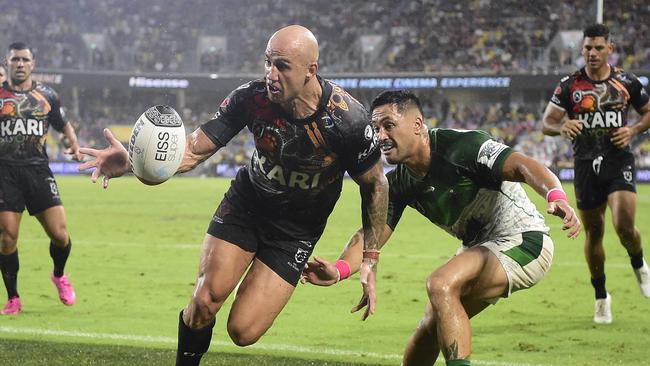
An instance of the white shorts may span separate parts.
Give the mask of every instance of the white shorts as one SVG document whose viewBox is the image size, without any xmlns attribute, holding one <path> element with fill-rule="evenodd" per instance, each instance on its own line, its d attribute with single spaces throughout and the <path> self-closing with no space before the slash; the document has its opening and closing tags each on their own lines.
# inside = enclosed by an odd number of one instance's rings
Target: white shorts
<svg viewBox="0 0 650 366">
<path fill-rule="evenodd" d="M 498 259 L 505 271 L 508 278 L 508 292 L 501 297 L 507 297 L 512 293 L 524 289 L 530 288 L 539 282 L 550 269 L 553 257 L 554 249 L 553 242 L 549 236 L 541 232 L 533 231 L 491 240 L 478 245 L 489 249 Z M 457 255 L 468 249 L 468 247 L 461 246 L 457 253 Z M 499 298 L 486 300 L 493 304 L 497 302 Z"/>
</svg>

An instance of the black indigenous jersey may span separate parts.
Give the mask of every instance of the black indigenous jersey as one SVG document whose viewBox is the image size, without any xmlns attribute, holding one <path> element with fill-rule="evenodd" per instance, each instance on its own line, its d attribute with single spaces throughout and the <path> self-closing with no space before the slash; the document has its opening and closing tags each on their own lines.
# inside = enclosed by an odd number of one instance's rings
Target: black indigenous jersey
<svg viewBox="0 0 650 366">
<path fill-rule="evenodd" d="M 11 89 L 6 82 L 0 90 L 0 164 L 15 165 L 36 165 L 48 163 L 45 142 L 49 126 L 62 133 L 66 121 L 62 113 L 58 96 L 52 88 L 38 82 L 33 82 L 32 88 L 27 91 L 16 91 Z"/>
<path fill-rule="evenodd" d="M 433 223 L 463 241 L 463 245 L 470 246 L 501 237 L 532 231 L 548 232 L 541 215 L 527 196 L 520 184 L 502 180 L 503 163 L 513 150 L 507 146 L 491 139 L 489 135 L 482 131 L 467 131 L 447 129 L 431 129 L 429 133 L 431 153 L 431 163 L 429 171 L 425 177 L 416 176 L 405 164 L 398 164 L 396 168 L 387 174 L 390 186 L 389 197 L 388 224 L 394 231 L 406 206 L 414 208 Z"/>
<path fill-rule="evenodd" d="M 618 150 L 611 141 L 611 133 L 616 129 L 627 125 L 627 117 L 630 105 L 638 110 L 650 101 L 648 95 L 636 76 L 621 69 L 612 67 L 610 75 L 606 80 L 594 81 L 589 78 L 583 68 L 570 75 L 564 77 L 556 88 L 550 102 L 565 111 L 570 119 L 577 119 L 582 121 L 583 127 L 582 133 L 573 140 L 574 159 L 593 159 L 599 156 L 604 156 L 613 151 Z M 625 149 L 629 151 L 629 146 Z"/>
<path fill-rule="evenodd" d="M 370 124 L 367 112 L 361 104 L 339 87 L 327 80 L 319 78 L 322 88 L 322 95 L 317 112 L 304 119 L 293 119 L 278 105 L 268 100 L 264 79 L 249 82 L 234 90 L 222 103 L 214 118 L 200 127 L 217 146 L 223 146 L 245 126 L 253 133 L 255 148 L 250 163 L 239 171 L 229 194 L 237 194 L 249 203 L 249 210 L 271 217 L 277 229 L 294 236 L 300 236 L 299 232 L 307 225 L 312 234 L 320 234 L 341 192 L 343 175 L 346 171 L 353 177 L 365 172 L 379 160 L 380 154 L 377 144 L 377 138 Z"/>
</svg>

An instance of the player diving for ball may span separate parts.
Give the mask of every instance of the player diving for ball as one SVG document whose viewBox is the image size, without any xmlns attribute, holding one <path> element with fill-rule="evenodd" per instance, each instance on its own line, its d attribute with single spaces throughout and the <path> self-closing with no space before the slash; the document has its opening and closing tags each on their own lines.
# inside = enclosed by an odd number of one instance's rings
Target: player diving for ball
<svg viewBox="0 0 650 366">
<path fill-rule="evenodd" d="M 557 177 L 540 163 L 493 140 L 485 132 L 426 128 L 419 99 L 409 91 L 385 91 L 373 100 L 371 108 L 371 120 L 379 139 L 379 144 L 387 161 L 398 166 L 388 173 L 389 189 L 388 219 L 378 245 L 382 247 L 395 229 L 406 206 L 413 207 L 435 224 L 462 241 L 462 245 L 454 257 L 430 274 L 426 283 L 429 300 L 422 320 L 407 345 L 403 358 L 403 366 L 434 364 L 441 350 L 448 365 L 470 365 L 471 341 L 470 319 L 502 297 L 507 297 L 513 292 L 529 288 L 539 282 L 550 268 L 553 255 L 553 244 L 543 218 L 518 182 L 526 182 L 539 194 L 547 198 L 547 212 L 562 218 L 562 227 L 572 239 L 580 233 L 580 222 L 568 202 Z M 319 285 L 331 285 L 355 272 L 366 257 L 378 261 L 380 251 L 364 247 L 364 238 L 360 229 L 349 241 L 335 265 L 319 257 L 309 262 L 303 273 L 303 281 Z M 363 320 L 375 311 L 375 299 L 364 294 L 353 312 L 366 307 Z M 371 276 L 368 285 L 374 288 L 376 276 Z"/>
<path fill-rule="evenodd" d="M 189 171 L 227 144 L 245 126 L 252 132 L 255 140 L 255 151 L 249 164 L 240 170 L 210 222 L 204 241 L 196 286 L 189 303 L 179 315 L 177 365 L 197 365 L 209 346 L 217 313 L 233 290 L 239 286 L 227 320 L 228 334 L 238 346 L 254 344 L 270 327 L 293 293 L 305 265 L 324 229 L 327 219 L 340 195 L 344 173 L 348 173 L 360 187 L 364 242 L 369 250 L 375 249 L 386 219 L 388 186 L 383 170 L 376 138 L 364 107 L 338 86 L 318 76 L 318 44 L 313 34 L 303 26 L 292 25 L 279 30 L 269 39 L 265 54 L 265 77 L 245 84 L 235 90 L 223 101 L 214 118 L 189 135 L 179 172 Z M 96 158 L 82 165 L 82 169 L 97 167 L 91 178 L 95 181 L 103 174 L 105 187 L 109 178 L 119 177 L 130 170 L 128 155 L 123 146 L 106 129 L 105 133 L 110 145 L 106 150 L 85 149 L 80 151 Z M 375 271 L 375 261 L 367 260 L 361 268 L 363 282 Z"/>
</svg>

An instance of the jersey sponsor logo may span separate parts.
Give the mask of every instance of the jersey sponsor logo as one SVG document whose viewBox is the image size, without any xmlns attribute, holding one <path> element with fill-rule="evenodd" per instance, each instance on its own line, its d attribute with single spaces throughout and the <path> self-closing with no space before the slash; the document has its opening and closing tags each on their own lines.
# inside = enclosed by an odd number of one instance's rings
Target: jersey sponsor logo
<svg viewBox="0 0 650 366">
<path fill-rule="evenodd" d="M 493 140 L 487 140 L 480 146 L 477 158 L 477 162 L 486 166 L 491 169 L 499 155 L 508 147 L 503 144 Z"/>
<path fill-rule="evenodd" d="M 626 182 L 630 183 L 633 181 L 632 166 L 630 165 L 628 165 L 623 168 L 623 178 L 624 178 Z"/>
<path fill-rule="evenodd" d="M 372 140 L 369 147 L 358 153 L 357 159 L 359 163 L 364 160 L 375 151 L 378 146 L 378 134 L 374 130 L 371 125 L 367 125 L 364 132 L 364 136 L 366 140 Z"/>
<path fill-rule="evenodd" d="M 596 175 L 599 175 L 603 159 L 603 156 L 599 156 L 593 160 L 592 163 L 592 169 Z"/>
<path fill-rule="evenodd" d="M 557 95 L 554 94 L 551 98 L 551 102 L 552 102 L 558 105 L 561 105 L 561 102 Z"/>
<path fill-rule="evenodd" d="M 24 135 L 28 135 L 43 136 L 45 128 L 44 127 L 44 121 L 31 118 L 24 120 L 20 118 L 12 119 L 5 120 L 0 122 L 0 136 L 4 137 L 9 136 Z"/>
<path fill-rule="evenodd" d="M 367 125 L 364 132 L 364 136 L 366 140 L 370 140 L 373 138 L 374 132 L 374 131 L 371 125 Z"/>
<path fill-rule="evenodd" d="M 313 246 L 313 245 L 310 241 L 300 240 L 299 239 L 299 243 L 300 243 L 310 248 L 314 247 Z"/>
<path fill-rule="evenodd" d="M 296 263 L 300 264 L 304 262 L 308 257 L 309 256 L 309 252 L 308 251 L 298 247 L 294 257 L 296 262 Z"/>
<path fill-rule="evenodd" d="M 324 127 L 328 129 L 331 128 L 333 128 L 335 125 L 334 121 L 330 116 L 326 115 L 322 117 L 321 121 Z"/>
<path fill-rule="evenodd" d="M 267 171 L 264 166 L 267 157 L 258 155 L 256 150 L 253 155 L 252 161 L 260 172 L 269 180 L 273 181 L 283 186 L 291 188 L 298 188 L 306 190 L 318 187 L 320 177 L 320 173 L 311 174 L 309 173 L 294 171 L 287 171 L 280 165 L 273 165 L 270 170 Z"/>
<path fill-rule="evenodd" d="M 622 111 L 617 111 L 594 112 L 588 113 L 579 113 L 576 118 L 583 122 L 584 127 L 589 128 L 605 128 L 614 127 L 614 128 L 623 126 L 623 116 Z"/>
</svg>

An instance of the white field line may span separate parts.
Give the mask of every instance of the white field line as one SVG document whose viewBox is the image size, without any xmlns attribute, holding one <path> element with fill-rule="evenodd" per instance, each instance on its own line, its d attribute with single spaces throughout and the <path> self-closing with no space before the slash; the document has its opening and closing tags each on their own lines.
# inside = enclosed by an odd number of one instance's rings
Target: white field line
<svg viewBox="0 0 650 366">
<path fill-rule="evenodd" d="M 52 336 L 74 338 L 84 338 L 102 340 L 136 341 L 142 343 L 153 343 L 176 344 L 176 338 L 161 336 L 148 336 L 124 334 L 104 333 L 82 332 L 34 328 L 20 328 L 16 327 L 0 326 L 0 333 L 19 334 L 23 334 L 39 336 Z M 308 347 L 295 345 L 259 343 L 249 347 L 255 349 L 277 351 L 287 351 L 295 353 L 328 355 L 341 356 L 371 357 L 378 359 L 401 359 L 401 355 L 395 354 L 387 354 L 340 349 Z M 549 364 L 541 364 L 519 363 L 505 361 L 477 360 L 472 359 L 472 363 L 477 365 L 500 366 L 554 366 Z M 229 342 L 221 341 L 212 341 L 211 345 L 222 347 L 237 347 Z"/>
</svg>

